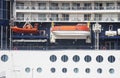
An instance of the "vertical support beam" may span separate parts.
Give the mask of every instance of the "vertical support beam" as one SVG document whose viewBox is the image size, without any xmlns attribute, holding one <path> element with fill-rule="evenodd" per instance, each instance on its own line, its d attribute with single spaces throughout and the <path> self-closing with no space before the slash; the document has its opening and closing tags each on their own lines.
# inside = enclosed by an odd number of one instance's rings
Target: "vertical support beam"
<svg viewBox="0 0 120 78">
<path fill-rule="evenodd" d="M 8 38 L 7 34 L 8 36 L 7 31 L 8 27 L 6 25 L 6 50 L 7 48 L 7 36 Z"/>
<path fill-rule="evenodd" d="M 1 49 L 3 49 L 3 26 L 1 26 Z"/>
</svg>

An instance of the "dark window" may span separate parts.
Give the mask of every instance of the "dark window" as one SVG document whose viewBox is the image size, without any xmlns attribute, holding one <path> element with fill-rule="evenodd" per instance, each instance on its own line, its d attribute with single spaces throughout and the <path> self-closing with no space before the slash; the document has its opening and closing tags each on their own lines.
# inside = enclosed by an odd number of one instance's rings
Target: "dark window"
<svg viewBox="0 0 120 78">
<path fill-rule="evenodd" d="M 57 58 L 55 55 L 51 55 L 50 57 L 50 61 L 53 62 L 54 62 L 58 59 Z"/>
<path fill-rule="evenodd" d="M 67 62 L 68 60 L 68 56 L 67 55 L 63 55 L 61 58 L 61 59 L 63 62 Z"/>
<path fill-rule="evenodd" d="M 30 68 L 28 67 L 24 69 L 26 70 L 25 71 L 28 73 L 30 72 Z"/>
<path fill-rule="evenodd" d="M 96 72 L 101 74 L 102 72 L 102 70 L 103 69 L 99 68 L 96 70 L 98 71 Z"/>
<path fill-rule="evenodd" d="M 63 73 L 67 73 L 67 68 L 63 68 L 62 71 Z"/>
<path fill-rule="evenodd" d="M 85 71 L 86 73 L 90 73 L 90 68 L 86 68 Z"/>
<path fill-rule="evenodd" d="M 7 55 L 3 55 L 2 54 L 1 59 L 3 62 L 7 62 L 8 60 L 8 56 Z"/>
<path fill-rule="evenodd" d="M 55 71 L 55 68 L 51 68 L 51 72 L 54 73 L 55 73 L 56 69 Z"/>
<path fill-rule="evenodd" d="M 76 73 L 80 72 L 79 71 L 79 69 L 78 68 L 74 68 L 73 72 L 74 71 Z"/>
<path fill-rule="evenodd" d="M 111 55 L 111 56 L 108 57 L 108 61 L 111 63 L 115 62 L 115 57 Z"/>
<path fill-rule="evenodd" d="M 110 74 L 113 74 L 114 73 L 114 69 L 112 68 L 110 68 L 109 71 Z"/>
<path fill-rule="evenodd" d="M 96 58 L 97 63 L 98 62 L 102 62 L 103 61 L 103 57 L 100 55 L 99 54 Z"/>
<path fill-rule="evenodd" d="M 75 62 L 79 62 L 80 58 L 78 55 L 74 55 L 73 58 L 74 63 Z"/>
<path fill-rule="evenodd" d="M 40 72 L 38 73 L 42 72 L 42 68 L 38 67 L 40 68 L 37 68 L 37 72 Z"/>
<path fill-rule="evenodd" d="M 84 57 L 84 59 L 86 62 L 90 62 L 91 60 L 91 56 L 87 55 Z"/>
</svg>

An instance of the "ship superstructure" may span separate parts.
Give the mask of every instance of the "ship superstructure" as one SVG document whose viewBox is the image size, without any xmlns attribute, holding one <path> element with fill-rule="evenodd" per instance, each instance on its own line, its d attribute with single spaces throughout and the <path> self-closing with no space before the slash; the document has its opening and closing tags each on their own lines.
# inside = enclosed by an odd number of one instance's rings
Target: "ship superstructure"
<svg viewBox="0 0 120 78">
<path fill-rule="evenodd" d="M 81 0 L 74 1 L 68 0 L 64 1 L 60 0 L 43 0 L 45 1 L 37 0 L 33 0 L 29 1 L 25 0 L 15 0 L 13 3 L 13 13 L 14 21 L 15 25 L 17 25 L 22 28 L 27 21 L 33 25 L 36 23 L 40 24 L 39 25 L 38 27 L 39 33 L 35 34 L 29 33 L 19 33 L 19 34 L 12 31 L 10 32 L 12 33 L 11 36 L 12 49 L 17 47 L 21 49 L 27 48 L 24 46 L 27 46 L 29 50 L 30 48 L 34 43 L 36 49 L 40 49 L 63 48 L 71 48 L 90 49 L 94 49 L 97 47 L 100 49 L 119 49 L 120 43 L 119 44 L 120 36 L 119 38 L 120 31 L 119 27 L 120 9 L 120 1 L 104 0 L 99 1 L 93 0 L 92 1 L 86 0 L 85 1 Z M 69 32 L 75 28 L 69 26 L 77 26 L 77 24 L 87 24 L 87 25 L 90 30 L 90 31 L 89 35 L 83 32 L 77 32 L 77 29 L 73 31 L 75 32 L 73 33 L 80 34 L 82 33 L 83 36 L 79 35 L 75 36 Z M 99 37 L 96 35 L 97 31 L 94 31 L 94 27 L 93 27 L 97 22 L 97 25 L 101 26 L 99 30 L 100 30 L 99 34 Z M 52 31 L 52 27 L 53 29 L 54 27 L 58 27 L 57 32 Z M 61 37 L 60 35 L 63 35 L 67 33 L 69 36 Z M 65 30 L 65 26 L 72 29 Z M 94 42 L 98 40 L 96 39 L 99 39 L 100 43 Z M 63 29 L 64 31 L 61 30 L 62 26 L 64 26 Z M 64 45 L 61 47 L 59 46 Z M 71 36 L 72 38 L 69 37 Z M 95 46 L 98 45 L 100 46 Z"/>
</svg>

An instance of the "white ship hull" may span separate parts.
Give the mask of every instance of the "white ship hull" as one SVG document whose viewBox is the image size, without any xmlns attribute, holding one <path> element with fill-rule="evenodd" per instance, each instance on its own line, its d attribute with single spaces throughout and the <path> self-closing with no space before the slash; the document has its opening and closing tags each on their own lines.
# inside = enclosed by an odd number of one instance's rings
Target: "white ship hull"
<svg viewBox="0 0 120 78">
<path fill-rule="evenodd" d="M 54 50 L 56 51 L 50 50 L 52 51 L 1 51 L 0 56 L 2 58 L 3 55 L 7 55 L 8 56 L 8 60 L 5 62 L 4 63 L 1 59 L 0 61 L 0 78 L 36 78 L 94 78 L 92 77 L 99 78 L 119 78 L 120 76 L 120 56 L 119 57 L 120 53 L 119 51 L 107 51 L 101 50 Z M 86 62 L 84 57 L 88 55 L 91 56 L 91 60 L 90 62 Z M 69 59 L 65 62 L 64 62 L 61 60 L 63 55 L 66 55 L 68 58 Z M 76 54 L 77 55 L 79 56 L 79 60 L 78 62 L 74 62 L 73 58 Z M 54 55 L 56 56 L 56 61 L 52 62 L 50 60 L 50 56 L 51 56 Z M 96 60 L 99 55 L 103 57 L 103 59 L 101 62 L 97 62 Z M 110 56 L 114 56 L 115 58 L 116 59 L 112 61 L 114 62 L 109 62 L 108 59 Z M 76 73 L 75 74 L 74 68 L 78 68 L 79 71 Z M 65 68 L 67 69 L 67 72 L 63 73 L 62 69 Z M 89 73 L 86 73 L 85 69 L 88 68 L 90 69 Z M 55 68 L 55 72 L 53 73 L 51 72 L 51 68 Z M 100 73 L 96 70 L 100 68 L 102 69 L 102 72 Z M 113 73 L 110 73 L 110 70 L 111 68 L 114 69 Z M 38 72 L 37 69 L 40 68 L 42 69 Z M 27 71 L 26 68 L 29 68 Z M 100 59 L 97 60 L 100 61 Z M 111 60 L 113 59 L 112 57 Z M 64 59 L 65 61 L 65 58 Z"/>
</svg>

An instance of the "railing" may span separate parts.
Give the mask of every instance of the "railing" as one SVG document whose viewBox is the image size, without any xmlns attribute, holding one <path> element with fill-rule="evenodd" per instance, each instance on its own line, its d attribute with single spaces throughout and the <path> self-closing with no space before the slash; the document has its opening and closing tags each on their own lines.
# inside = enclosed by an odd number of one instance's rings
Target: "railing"
<svg viewBox="0 0 120 78">
<path fill-rule="evenodd" d="M 62 6 L 61 7 L 55 6 L 57 7 L 50 6 L 48 9 L 47 6 L 16 6 L 16 9 L 19 10 L 120 10 L 120 6 L 109 6 L 105 7 L 101 6 L 102 7 L 96 6 L 91 6 L 87 7 L 83 6 L 82 8 L 82 6 L 76 7 L 78 6 L 73 6 L 69 7 L 71 6 L 66 7 Z M 92 8 L 93 7 L 95 8 Z"/>
</svg>

